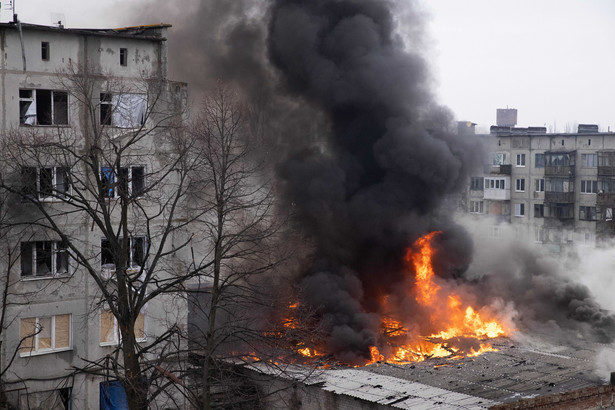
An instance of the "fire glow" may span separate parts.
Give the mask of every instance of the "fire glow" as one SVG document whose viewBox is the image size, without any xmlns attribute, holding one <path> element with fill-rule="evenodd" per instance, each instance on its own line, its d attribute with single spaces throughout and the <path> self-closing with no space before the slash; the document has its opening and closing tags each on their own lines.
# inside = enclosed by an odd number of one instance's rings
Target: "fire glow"
<svg viewBox="0 0 615 410">
<path fill-rule="evenodd" d="M 403 312 L 398 314 L 388 313 L 396 310 L 386 295 L 381 302 L 382 314 L 380 336 L 374 346 L 370 346 L 371 359 L 364 363 L 385 362 L 403 364 L 417 362 L 432 358 L 444 358 L 457 359 L 477 356 L 484 352 L 497 350 L 486 340 L 508 335 L 510 331 L 507 327 L 495 319 L 485 308 L 480 313 L 473 307 L 465 303 L 462 296 L 452 291 L 446 291 L 436 281 L 433 265 L 435 250 L 432 246 L 432 239 L 441 232 L 436 231 L 419 238 L 407 251 L 405 257 L 408 272 L 415 271 L 413 286 L 409 286 L 405 293 L 407 298 L 413 298 L 421 311 L 424 318 L 411 332 L 396 316 L 403 316 Z M 321 348 L 317 349 L 298 342 L 295 351 L 301 356 L 311 359 L 321 359 L 326 362 L 327 355 Z M 283 326 L 287 328 L 295 328 L 300 325 L 293 312 L 300 306 L 297 302 L 289 306 L 290 317 L 284 320 Z"/>
<path fill-rule="evenodd" d="M 428 317 L 431 334 L 413 337 L 400 321 L 385 315 L 381 322 L 382 334 L 381 348 L 371 346 L 371 362 L 382 361 L 401 363 L 416 362 L 435 357 L 449 357 L 456 358 L 477 356 L 484 352 L 497 350 L 484 340 L 507 335 L 509 333 L 501 323 L 491 317 L 484 319 L 472 306 L 465 306 L 460 295 L 451 292 L 447 295 L 443 294 L 442 289 L 435 281 L 432 261 L 435 251 L 431 244 L 434 237 L 441 232 L 436 231 L 419 238 L 406 253 L 405 258 L 406 263 L 414 268 L 415 274 L 414 298 Z"/>
</svg>

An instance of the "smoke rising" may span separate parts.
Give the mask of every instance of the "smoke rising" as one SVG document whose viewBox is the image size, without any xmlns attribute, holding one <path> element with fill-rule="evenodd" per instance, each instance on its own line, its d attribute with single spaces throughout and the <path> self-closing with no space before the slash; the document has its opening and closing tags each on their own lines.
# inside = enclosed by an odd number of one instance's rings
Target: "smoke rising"
<svg viewBox="0 0 615 410">
<path fill-rule="evenodd" d="M 465 187 L 473 167 L 484 163 L 481 142 L 470 136 L 454 136 L 452 113 L 435 102 L 429 71 L 423 56 L 414 51 L 423 45 L 423 17 L 412 5 L 383 0 L 236 0 L 228 2 L 216 1 L 187 2 L 190 13 L 174 11 L 175 4 L 160 1 L 148 2 L 148 11 L 139 10 L 140 19 L 160 20 L 159 15 L 179 16 L 170 33 L 169 63 L 172 77 L 189 82 L 195 100 L 219 78 L 237 85 L 259 113 L 258 129 L 266 143 L 278 177 L 282 203 L 289 204 L 299 224 L 315 245 L 313 262 L 297 279 L 306 303 L 319 310 L 328 331 L 327 347 L 340 359 L 352 363 L 366 358 L 379 333 L 378 299 L 393 292 L 404 279 L 403 254 L 417 237 L 435 229 L 445 232 L 437 238 L 436 272 L 454 283 L 462 277 L 484 276 L 479 284 L 486 302 L 495 298 L 518 301 L 521 319 L 529 323 L 553 320 L 566 326 L 582 321 L 601 337 L 612 338 L 612 317 L 603 314 L 584 287 L 559 277 L 535 255 L 518 248 L 485 275 L 476 272 L 477 264 L 470 265 L 473 246 L 469 235 L 441 207 L 444 197 Z M 395 15 L 401 15 L 409 37 L 399 37 Z"/>
</svg>

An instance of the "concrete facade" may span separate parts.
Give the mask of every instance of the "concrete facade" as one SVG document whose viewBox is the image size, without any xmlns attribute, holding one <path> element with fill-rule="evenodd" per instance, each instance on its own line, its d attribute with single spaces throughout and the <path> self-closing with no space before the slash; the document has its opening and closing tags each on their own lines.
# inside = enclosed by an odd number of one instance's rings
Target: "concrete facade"
<svg viewBox="0 0 615 410">
<path fill-rule="evenodd" d="M 593 246 L 598 241 L 612 236 L 613 230 L 612 212 L 615 202 L 613 194 L 613 163 L 611 159 L 615 153 L 615 134 L 598 132 L 598 126 L 580 125 L 577 133 L 562 133 L 547 134 L 545 128 L 516 128 L 492 126 L 490 135 L 483 136 L 491 150 L 491 163 L 484 166 L 484 173 L 472 177 L 467 199 L 467 212 L 478 217 L 488 215 L 494 218 L 494 236 L 497 236 L 497 223 L 508 222 L 518 237 L 531 239 L 538 243 L 547 244 L 557 252 L 567 245 L 572 244 Z"/>
<path fill-rule="evenodd" d="M 74 371 L 92 362 L 102 360 L 117 348 L 117 340 L 103 343 L 103 315 L 99 304 L 100 296 L 97 284 L 83 269 L 70 267 L 66 275 L 56 275 L 60 263 L 59 250 L 53 248 L 53 275 L 25 277 L 22 257 L 11 267 L 4 260 L 3 272 L 10 272 L 11 283 L 2 344 L 2 369 L 13 359 L 13 363 L 3 377 L 5 393 L 10 404 L 16 408 L 41 409 L 99 409 L 99 386 L 108 376 Z M 166 100 L 181 103 L 186 97 L 186 84 L 167 82 L 166 32 L 168 25 L 157 25 L 110 30 L 70 29 L 15 23 L 0 24 L 0 134 L 5 135 L 18 131 L 70 130 L 71 135 L 86 135 L 88 131 L 84 124 L 85 114 L 79 111 L 72 95 L 64 89 L 60 74 L 74 69 L 83 70 L 112 78 L 134 94 L 144 78 L 162 79 Z M 187 307 L 184 299 L 171 295 L 163 296 L 149 302 L 143 311 L 142 340 L 152 340 L 172 326 L 187 324 Z M 80 246 L 83 253 L 101 259 L 102 236 L 91 221 L 77 214 L 65 220 L 65 229 Z M 34 319 L 43 328 L 51 326 L 50 346 L 28 352 L 20 351 L 14 356 L 17 347 L 24 336 L 24 319 Z M 157 143 L 155 133 L 143 141 L 136 165 L 149 173 L 155 171 L 164 159 L 164 145 Z M 36 210 L 29 205 L 12 203 L 4 210 L 12 220 L 27 223 Z M 31 227 L 28 232 L 31 241 L 49 241 L 46 233 Z M 116 91 L 108 81 L 104 89 L 96 90 L 93 94 Z M 15 245 L 8 236 L 7 247 Z M 43 347 L 42 336 L 38 336 L 37 342 Z M 76 140 L 75 150 L 80 148 L 80 141 Z M 138 221 L 134 221 L 134 229 L 138 230 Z M 60 178 L 55 167 L 54 178 Z M 41 116 L 45 111 L 49 118 Z M 130 172 L 138 172 L 134 166 Z"/>
</svg>

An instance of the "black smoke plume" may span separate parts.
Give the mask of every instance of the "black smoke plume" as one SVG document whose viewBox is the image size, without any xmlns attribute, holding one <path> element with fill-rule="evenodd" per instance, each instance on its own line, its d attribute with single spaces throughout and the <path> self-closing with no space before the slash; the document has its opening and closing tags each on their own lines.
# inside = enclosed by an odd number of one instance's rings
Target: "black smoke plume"
<svg viewBox="0 0 615 410">
<path fill-rule="evenodd" d="M 368 347 L 374 344 L 379 330 L 379 298 L 392 292 L 403 280 L 405 268 L 402 264 L 404 251 L 419 236 L 435 229 L 444 230 L 437 238 L 438 256 L 436 264 L 437 274 L 457 280 L 471 261 L 472 243 L 465 231 L 454 224 L 441 207 L 444 197 L 466 186 L 472 167 L 484 163 L 480 142 L 469 136 L 459 137 L 452 133 L 452 113 L 435 103 L 427 63 L 417 51 L 423 43 L 423 15 L 413 8 L 415 3 L 386 0 L 242 0 L 224 1 L 206 0 L 182 3 L 182 11 L 175 10 L 176 3 L 149 0 L 147 11 L 139 10 L 140 19 L 160 20 L 171 16 L 169 63 L 172 76 L 188 82 L 196 98 L 219 78 L 238 85 L 263 120 L 256 127 L 262 135 L 278 177 L 282 202 L 292 208 L 300 227 L 316 246 L 312 264 L 301 273 L 298 283 L 307 303 L 318 310 L 329 334 L 328 349 L 347 362 L 359 362 L 369 355 Z M 575 313 L 566 319 L 601 321 L 584 306 L 574 309 L 575 301 L 586 300 L 584 292 L 563 289 L 568 296 L 539 301 L 555 308 L 566 300 Z M 400 23 L 411 36 L 402 38 L 396 31 Z M 504 295 L 494 287 L 484 287 L 497 296 Z M 517 284 L 519 292 L 527 292 L 525 282 Z"/>
</svg>

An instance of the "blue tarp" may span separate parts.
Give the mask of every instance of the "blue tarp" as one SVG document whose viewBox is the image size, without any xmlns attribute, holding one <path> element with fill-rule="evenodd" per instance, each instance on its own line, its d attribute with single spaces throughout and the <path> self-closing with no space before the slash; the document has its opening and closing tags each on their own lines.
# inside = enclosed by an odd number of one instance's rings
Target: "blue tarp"
<svg viewBox="0 0 615 410">
<path fill-rule="evenodd" d="M 127 396 L 124 388 L 121 382 L 116 380 L 117 381 L 101 382 L 100 385 L 100 410 L 128 410 Z"/>
</svg>

